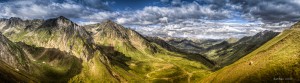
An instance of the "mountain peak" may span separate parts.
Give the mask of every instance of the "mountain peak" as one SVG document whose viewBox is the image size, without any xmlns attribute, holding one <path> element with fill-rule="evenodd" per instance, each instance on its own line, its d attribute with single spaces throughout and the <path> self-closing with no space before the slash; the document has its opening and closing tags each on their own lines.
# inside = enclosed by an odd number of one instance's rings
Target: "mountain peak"
<svg viewBox="0 0 300 83">
<path fill-rule="evenodd" d="M 118 24 L 113 21 L 111 20 L 106 20 L 102 23 L 107 24 Z"/>
<path fill-rule="evenodd" d="M 125 33 L 126 32 L 126 28 L 121 25 L 120 25 L 116 23 L 111 20 L 105 20 L 107 21 L 103 21 L 100 25 L 104 26 L 102 27 L 104 28 L 108 28 L 118 32 L 122 32 L 120 33 L 124 32 Z"/>
<path fill-rule="evenodd" d="M 60 17 L 54 18 L 57 22 L 58 23 L 74 23 L 72 21 L 67 18 L 63 16 L 58 16 Z"/>
<path fill-rule="evenodd" d="M 17 24 L 23 21 L 21 18 L 16 17 L 12 17 L 8 19 L 10 23 L 15 24 Z"/>
<path fill-rule="evenodd" d="M 71 26 L 76 25 L 76 24 L 67 18 L 63 16 L 59 16 L 59 17 L 46 20 L 43 24 L 42 27 L 56 27 L 54 26 L 59 27 L 67 27 Z"/>
<path fill-rule="evenodd" d="M 19 26 L 23 26 L 26 24 L 24 22 L 26 21 L 24 21 L 20 18 L 16 17 L 12 17 L 6 20 L 3 20 L 7 22 L 6 27 L 14 27 Z M 7 29 L 8 28 L 6 28 L 6 29 Z"/>
<path fill-rule="evenodd" d="M 58 19 L 69 20 L 69 19 L 63 16 L 59 16 L 59 17 L 56 18 Z"/>
<path fill-rule="evenodd" d="M 9 19 L 9 20 L 14 21 L 22 21 L 22 19 L 17 17 L 12 17 L 10 18 Z"/>
</svg>

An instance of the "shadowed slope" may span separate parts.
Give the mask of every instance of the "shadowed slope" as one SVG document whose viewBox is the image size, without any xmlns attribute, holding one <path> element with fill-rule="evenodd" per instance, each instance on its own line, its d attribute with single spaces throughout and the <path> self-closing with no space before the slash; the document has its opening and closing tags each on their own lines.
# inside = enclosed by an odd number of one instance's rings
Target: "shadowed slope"
<svg viewBox="0 0 300 83">
<path fill-rule="evenodd" d="M 45 48 L 39 47 L 41 48 L 35 48 L 37 47 L 27 45 L 23 43 L 14 43 L 7 39 L 7 38 L 0 34 L 0 57 L 1 55 L 0 62 L 1 65 L 0 70 L 0 76 L 1 76 L 0 80 L 7 82 L 39 82 L 37 81 L 46 82 L 67 82 L 70 78 L 74 76 L 80 72 L 82 67 L 81 65 L 81 61 L 73 55 L 67 53 L 56 49 Z"/>
<path fill-rule="evenodd" d="M 30 62 L 27 56 L 26 55 L 19 46 L 10 41 L 0 33 L 0 66 L 1 64 L 0 71 L 0 81 L 5 82 L 16 82 L 20 81 L 27 82 L 33 82 L 35 81 L 34 78 L 30 77 L 28 74 L 33 72 L 33 68 L 31 68 Z M 23 73 L 26 72 L 28 73 Z"/>
<path fill-rule="evenodd" d="M 34 78 L 23 72 L 18 71 L 14 68 L 4 62 L 0 60 L 0 82 L 3 83 L 7 82 L 12 83 L 22 82 L 26 82 L 30 83 L 33 82 L 37 82 L 37 79 Z"/>
</svg>

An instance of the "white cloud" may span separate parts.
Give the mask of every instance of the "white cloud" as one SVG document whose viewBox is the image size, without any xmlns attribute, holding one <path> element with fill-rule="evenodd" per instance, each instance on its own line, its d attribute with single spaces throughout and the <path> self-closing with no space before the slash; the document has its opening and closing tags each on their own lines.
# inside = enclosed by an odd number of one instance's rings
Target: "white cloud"
<svg viewBox="0 0 300 83">
<path fill-rule="evenodd" d="M 162 2 L 169 2 L 169 0 L 159 0 Z"/>
<path fill-rule="evenodd" d="M 119 12 L 115 12 L 101 11 L 103 12 L 98 12 L 90 15 L 82 16 L 81 17 L 82 19 L 90 21 L 98 21 L 98 22 L 109 19 L 113 19 L 119 16 L 121 14 Z"/>
<path fill-rule="evenodd" d="M 111 12 L 103 11 L 92 14 L 93 15 L 82 16 L 83 19 L 91 21 L 95 21 L 99 22 L 104 20 L 106 19 L 110 19 L 114 20 L 118 23 L 123 24 L 128 24 L 143 25 L 147 25 L 163 23 L 170 22 L 176 22 L 181 20 L 194 19 L 205 19 L 210 20 L 221 19 L 225 19 L 230 17 L 232 11 L 228 10 L 215 10 L 211 7 L 213 6 L 206 5 L 208 6 L 202 6 L 195 2 L 194 3 L 186 4 L 179 7 L 167 7 L 149 6 L 144 8 L 140 10 L 132 11 L 127 11 Z"/>
<path fill-rule="evenodd" d="M 160 24 L 156 25 L 140 26 L 127 26 L 133 28 L 137 31 L 144 35 L 151 36 L 170 37 L 185 37 L 190 38 L 209 39 L 220 39 L 237 38 L 241 38 L 245 36 L 250 36 L 254 35 L 259 32 L 266 30 L 278 31 L 282 31 L 284 27 L 289 27 L 285 24 L 287 23 L 278 24 L 274 24 L 273 27 L 267 27 L 266 25 L 258 23 L 240 23 L 216 22 L 205 20 L 186 20 L 180 23 L 170 23 L 167 25 Z"/>
<path fill-rule="evenodd" d="M 65 16 L 69 18 L 84 19 L 80 22 L 100 22 L 104 20 L 109 19 L 114 20 L 121 24 L 127 24 L 148 25 L 169 22 L 177 22 L 182 20 L 191 19 L 222 19 L 229 18 L 232 11 L 228 10 L 217 10 L 213 9 L 211 5 L 200 5 L 196 2 L 191 3 L 187 4 L 183 4 L 182 6 L 176 7 L 167 7 L 149 6 L 144 8 L 140 10 L 132 11 L 120 11 L 116 12 L 110 11 L 102 11 L 91 7 L 102 7 L 94 5 L 95 0 L 88 0 L 81 4 L 78 4 L 73 1 L 67 1 L 63 3 L 51 2 L 46 2 L 48 1 L 42 2 L 37 1 L 33 1 L 13 1 L 4 3 L 0 3 L 0 17 L 19 17 L 27 19 L 42 18 L 46 19 L 61 16 Z M 172 3 L 177 3 L 181 2 L 181 0 L 173 0 Z M 89 7 L 82 4 L 91 4 L 94 6 Z"/>
<path fill-rule="evenodd" d="M 168 23 L 168 17 L 161 17 L 163 18 L 159 18 L 160 22 L 164 23 Z"/>
<path fill-rule="evenodd" d="M 170 3 L 172 3 L 172 5 L 180 5 L 182 3 L 181 0 L 174 0 Z"/>
<path fill-rule="evenodd" d="M 167 7 L 149 6 L 142 9 L 143 10 L 131 11 L 122 12 L 120 13 L 122 14 L 117 17 L 116 18 L 118 23 L 125 24 L 136 24 L 140 25 L 155 24 L 162 22 L 168 21 L 169 22 L 174 22 L 179 20 L 194 19 L 205 19 L 210 20 L 221 19 L 225 19 L 230 17 L 232 11 L 226 10 L 216 10 L 212 9 L 212 7 L 208 5 L 209 6 L 202 6 L 195 2 L 189 4 L 183 5 L 179 7 Z M 164 20 L 166 21 L 161 21 Z"/>
<path fill-rule="evenodd" d="M 26 1 L 20 1 L 18 2 L 9 2 L 5 4 L 6 3 L 1 3 L 0 9 L 5 9 L 0 12 L 0 17 L 19 17 L 27 19 L 42 18 L 47 18 L 56 17 L 61 15 L 69 17 L 78 17 L 87 13 L 91 13 L 93 12 L 89 12 L 89 10 L 82 6 L 77 4 L 63 3 L 54 3 L 54 2 L 47 4 L 36 4 L 36 2 Z"/>
</svg>

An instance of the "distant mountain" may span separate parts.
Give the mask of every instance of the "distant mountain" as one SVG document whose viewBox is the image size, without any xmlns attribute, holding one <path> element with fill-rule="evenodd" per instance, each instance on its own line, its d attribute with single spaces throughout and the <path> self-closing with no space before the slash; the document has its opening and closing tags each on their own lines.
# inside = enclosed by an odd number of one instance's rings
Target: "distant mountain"
<svg viewBox="0 0 300 83">
<path fill-rule="evenodd" d="M 147 38 L 159 44 L 162 44 L 162 48 L 163 47 L 170 50 L 171 51 L 175 51 L 179 52 L 182 51 L 187 53 L 200 54 L 205 57 L 212 61 L 216 64 L 214 70 L 216 70 L 228 65 L 238 60 L 249 53 L 253 51 L 259 47 L 279 34 L 279 32 L 267 31 L 263 31 L 253 36 L 249 36 L 238 39 L 231 38 L 227 40 L 208 40 L 210 39 L 204 40 L 197 40 L 199 41 L 185 39 L 175 38 L 168 39 L 162 40 L 164 39 L 154 37 L 152 38 Z"/>
<path fill-rule="evenodd" d="M 8 19 L 1 19 L 0 22 L 0 31 L 5 35 L 10 35 L 16 33 L 21 33 L 28 30 L 33 30 L 33 29 L 38 27 L 39 26 L 45 21 L 40 19 L 30 20 L 23 20 L 19 18 L 15 17 L 12 17 Z"/>
<path fill-rule="evenodd" d="M 210 68 L 214 65 L 208 60 L 201 57 L 194 59 L 188 58 L 188 55 L 171 52 L 163 48 L 159 45 L 148 40 L 138 33 L 115 23 L 111 21 L 108 21 L 98 24 L 84 26 L 80 26 L 66 18 L 62 16 L 46 20 L 32 20 L 12 19 L 2 19 L 0 23 L 2 27 L 0 31 L 7 37 L 4 41 L 13 41 L 11 43 L 19 47 L 19 52 L 25 54 L 23 56 L 28 58 L 12 60 L 15 63 L 2 63 L 4 64 L 8 64 L 10 68 L 20 68 L 12 65 L 20 61 L 28 60 L 29 69 L 36 70 L 32 72 L 24 72 L 25 76 L 29 76 L 28 80 L 16 80 L 19 82 L 26 82 L 30 81 L 37 82 L 101 82 L 99 83 L 108 82 L 194 82 L 211 73 Z M 19 76 L 14 74 L 19 71 L 8 71 L 10 76 L 6 78 L 0 78 L 2 80 L 9 78 L 10 82 L 14 82 Z M 4 73 L 8 70 L 3 67 Z M 19 56 L 19 55 L 8 56 L 8 57 Z M 1 61 L 5 61 L 5 59 L 0 59 Z M 16 64 L 17 66 L 21 66 L 20 64 Z M 6 52 L 10 50 L 3 50 Z"/>
<path fill-rule="evenodd" d="M 216 83 L 223 82 L 230 83 L 235 82 L 252 83 L 285 82 L 295 83 L 299 82 L 300 77 L 299 73 L 299 66 L 300 59 L 299 55 L 300 51 L 300 39 L 299 41 L 300 36 L 300 32 L 299 28 L 300 24 L 299 22 L 292 26 L 292 28 L 284 31 L 280 34 L 266 43 L 261 46 L 257 49 L 251 52 L 244 57 L 230 65 L 219 70 L 212 74 L 208 77 L 203 80 L 201 80 L 201 82 L 210 83 Z"/>
<path fill-rule="evenodd" d="M 146 37 L 146 39 L 157 44 L 166 49 L 170 51 L 185 55 L 187 56 L 185 56 L 187 59 L 199 61 L 203 63 L 204 64 L 205 64 L 210 67 L 214 67 L 216 65 L 215 62 L 212 61 L 200 54 L 196 52 L 194 52 L 186 51 L 190 48 L 189 47 L 183 48 L 174 47 L 178 45 L 174 45 L 174 42 L 176 42 L 174 39 L 168 41 L 170 42 L 167 42 L 167 41 L 157 37 Z M 177 42 L 178 43 L 183 43 L 188 45 L 188 44 L 192 42 L 193 43 L 194 43 L 193 41 L 184 39 L 185 40 L 180 40 L 183 41 L 189 41 L 188 43 L 186 42 Z M 169 41 L 172 41 L 173 45 L 168 44 L 171 42 Z M 197 45 L 201 46 L 199 44 Z M 198 47 L 200 48 L 202 47 Z"/>
<path fill-rule="evenodd" d="M 177 51 L 181 51 L 185 52 L 190 53 L 198 54 L 203 51 L 209 47 L 222 42 L 223 40 L 206 39 L 194 39 L 178 38 L 173 38 L 167 37 L 169 38 L 161 37 L 151 37 L 147 36 L 149 37 L 145 37 L 149 40 L 153 42 L 155 42 L 159 44 L 163 47 L 170 50 Z"/>
<path fill-rule="evenodd" d="M 154 42 L 166 49 L 170 51 L 177 52 L 183 52 L 183 51 L 176 47 L 172 45 L 171 45 L 164 40 L 160 38 L 156 37 L 151 37 L 147 36 L 146 39 L 152 42 Z"/>
</svg>

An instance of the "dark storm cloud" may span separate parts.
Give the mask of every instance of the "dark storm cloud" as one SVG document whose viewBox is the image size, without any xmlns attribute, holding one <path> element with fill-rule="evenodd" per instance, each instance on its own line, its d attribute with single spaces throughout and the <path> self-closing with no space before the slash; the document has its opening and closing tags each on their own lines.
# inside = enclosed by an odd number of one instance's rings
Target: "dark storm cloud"
<svg viewBox="0 0 300 83">
<path fill-rule="evenodd" d="M 233 4 L 231 5 L 237 5 L 241 6 L 242 9 L 239 10 L 245 15 L 243 16 L 251 20 L 260 20 L 266 23 L 274 23 L 284 21 L 289 21 L 293 22 L 298 21 L 300 20 L 300 0 L 231 0 L 229 1 Z"/>
<path fill-rule="evenodd" d="M 62 1 L 71 3 L 75 3 L 83 5 L 86 7 L 87 7 L 103 10 L 110 10 L 108 6 L 112 4 L 114 4 L 114 2 L 110 0 L 56 0 L 58 1 Z"/>
<path fill-rule="evenodd" d="M 216 9 L 212 8 L 212 5 L 201 5 L 197 2 L 193 2 L 193 3 L 184 4 L 178 7 L 166 7 L 150 6 L 143 8 L 145 9 L 135 11 L 133 12 L 128 12 L 122 15 L 118 18 L 115 20 L 119 23 L 124 24 L 137 24 L 142 25 L 155 24 L 159 23 L 164 22 L 172 23 L 181 20 L 197 19 L 210 20 L 219 20 L 226 19 L 230 18 L 233 12 L 234 11 L 232 11 L 225 9 Z"/>
<path fill-rule="evenodd" d="M 138 10 L 124 11 L 110 11 L 109 5 L 114 4 L 114 1 L 102 0 L 4 0 L 0 1 L 0 17 L 6 17 L 4 18 L 13 17 L 19 17 L 28 19 L 41 18 L 50 18 L 60 16 L 65 16 L 69 18 L 78 19 L 81 21 L 89 21 L 98 22 L 106 19 L 110 19 L 115 20 L 121 23 L 128 24 L 155 24 L 165 20 L 169 22 L 173 22 L 177 20 L 199 19 L 212 20 L 219 20 L 226 19 L 230 18 L 233 12 L 228 4 L 224 4 L 224 0 L 200 0 L 196 1 L 192 0 L 159 0 L 165 2 L 169 2 L 172 6 L 163 7 L 157 6 L 146 6 L 143 8 Z"/>
<path fill-rule="evenodd" d="M 142 32 L 150 32 L 148 30 L 153 30 L 154 33 L 161 31 L 165 34 L 165 30 L 176 31 L 176 33 L 170 32 L 168 35 L 174 34 L 183 35 L 178 33 L 190 34 L 185 30 L 190 30 L 193 32 L 189 35 L 196 35 L 207 38 L 220 37 L 222 38 L 233 37 L 242 33 L 250 33 L 245 35 L 248 35 L 269 29 L 261 28 L 259 24 L 267 24 L 271 27 L 280 25 L 291 24 L 291 22 L 298 21 L 300 16 L 300 0 L 150 0 L 86 0 L 0 0 L 0 18 L 19 17 L 27 19 L 34 19 L 39 18 L 46 19 L 61 16 L 65 16 L 80 24 L 86 24 L 97 23 L 109 19 L 129 27 L 137 27 L 141 29 L 147 29 Z M 208 35 L 205 33 L 215 33 L 212 35 Z M 126 9 L 127 6 L 133 8 L 131 9 Z M 224 35 L 224 33 L 229 33 L 229 35 Z M 128 6 L 129 5 L 137 5 L 135 6 Z M 159 29 L 152 29 L 153 27 Z"/>
<path fill-rule="evenodd" d="M 225 0 L 195 0 L 202 5 L 212 5 L 212 8 L 217 9 L 227 8 L 229 5 L 227 3 L 229 2 Z"/>
<path fill-rule="evenodd" d="M 116 11 L 111 10 L 111 5 L 118 4 L 111 0 L 0 0 L 0 17 L 8 18 L 9 17 L 18 17 L 31 19 L 36 18 L 49 18 L 56 17 L 61 15 L 65 16 L 69 18 L 80 19 L 87 21 L 96 21 L 98 22 L 106 19 L 110 19 L 115 20 L 121 23 L 128 24 L 155 24 L 161 22 L 162 20 L 166 20 L 170 22 L 178 20 L 198 19 L 211 20 L 224 20 L 234 18 L 242 18 L 246 19 L 250 21 L 261 21 L 265 23 L 274 23 L 283 21 L 287 21 L 294 22 L 299 20 L 300 14 L 300 0 L 158 0 L 158 2 L 172 4 L 169 6 L 145 6 L 141 9 L 126 11 L 128 10 Z"/>
</svg>

